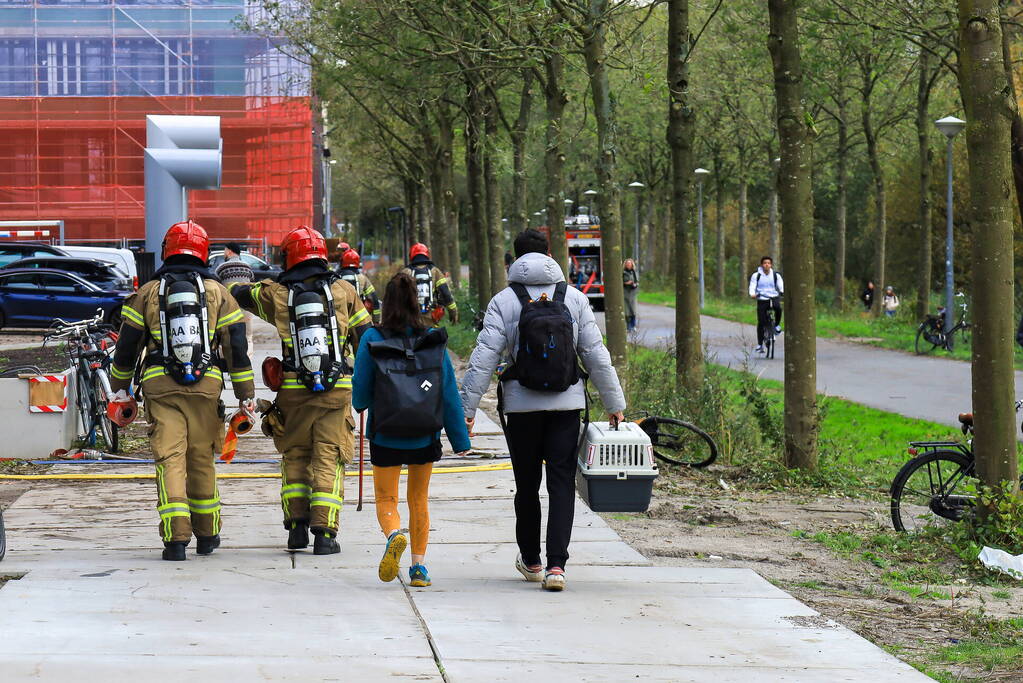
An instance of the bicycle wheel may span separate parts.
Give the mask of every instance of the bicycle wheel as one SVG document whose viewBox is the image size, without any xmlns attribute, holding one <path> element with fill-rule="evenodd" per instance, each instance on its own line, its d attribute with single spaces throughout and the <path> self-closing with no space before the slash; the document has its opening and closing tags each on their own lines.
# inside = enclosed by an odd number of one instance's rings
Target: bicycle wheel
<svg viewBox="0 0 1023 683">
<path fill-rule="evenodd" d="M 107 452 L 112 453 L 117 453 L 119 449 L 119 433 L 118 426 L 111 421 L 107 415 L 107 410 L 108 400 L 106 394 L 106 388 L 99 374 L 96 374 L 94 378 L 95 394 L 95 420 L 106 443 Z"/>
<path fill-rule="evenodd" d="M 965 324 L 965 325 L 959 328 L 956 333 L 962 343 L 966 346 L 971 346 L 971 330 L 969 324 Z"/>
<path fill-rule="evenodd" d="M 81 435 L 89 446 L 94 445 L 95 441 L 95 428 L 92 389 L 89 383 L 89 370 L 80 362 L 76 375 L 76 403 L 80 421 Z"/>
<path fill-rule="evenodd" d="M 658 459 L 671 464 L 695 468 L 703 468 L 713 463 L 718 455 L 718 448 L 712 437 L 701 429 L 690 423 L 672 418 L 660 417 L 649 417 L 638 423 L 651 439 L 654 454 Z"/>
<path fill-rule="evenodd" d="M 929 353 L 939 346 L 929 339 L 928 330 L 925 323 L 921 323 L 918 328 L 915 340 L 915 354 L 922 355 Z"/>
<path fill-rule="evenodd" d="M 959 521 L 972 512 L 974 505 L 974 498 L 966 493 L 965 488 L 967 481 L 975 476 L 973 459 L 962 452 L 947 450 L 938 450 L 924 453 L 907 462 L 895 477 L 890 490 L 892 523 L 896 531 L 916 531 L 926 526 Z"/>
</svg>

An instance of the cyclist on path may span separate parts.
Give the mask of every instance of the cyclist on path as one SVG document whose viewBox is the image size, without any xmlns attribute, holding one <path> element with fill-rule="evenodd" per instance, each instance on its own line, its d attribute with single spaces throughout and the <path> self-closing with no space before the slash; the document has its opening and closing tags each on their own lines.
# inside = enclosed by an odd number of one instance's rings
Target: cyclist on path
<svg viewBox="0 0 1023 683">
<path fill-rule="evenodd" d="M 781 334 L 782 309 L 780 299 L 784 291 L 784 282 L 780 274 L 773 269 L 773 259 L 769 256 L 762 256 L 760 267 L 751 276 L 749 286 L 749 296 L 757 301 L 757 345 L 756 352 L 762 352 L 767 321 L 767 310 L 775 310 L 775 334 Z"/>
</svg>

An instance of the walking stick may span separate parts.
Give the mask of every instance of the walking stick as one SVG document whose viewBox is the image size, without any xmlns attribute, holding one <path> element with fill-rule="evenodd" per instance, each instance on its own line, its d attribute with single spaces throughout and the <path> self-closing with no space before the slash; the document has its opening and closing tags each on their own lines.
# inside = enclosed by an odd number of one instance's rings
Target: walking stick
<svg viewBox="0 0 1023 683">
<path fill-rule="evenodd" d="M 359 460 L 358 502 L 357 507 L 357 511 L 361 511 L 363 506 L 363 493 L 364 471 L 364 441 L 365 419 L 365 411 L 360 414 Z"/>
</svg>

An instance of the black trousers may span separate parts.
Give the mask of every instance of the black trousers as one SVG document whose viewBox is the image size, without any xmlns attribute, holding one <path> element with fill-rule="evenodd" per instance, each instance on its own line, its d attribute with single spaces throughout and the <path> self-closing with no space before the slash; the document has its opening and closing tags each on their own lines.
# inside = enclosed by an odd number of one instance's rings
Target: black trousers
<svg viewBox="0 0 1023 683">
<path fill-rule="evenodd" d="M 775 312 L 775 325 L 780 326 L 782 318 L 782 309 L 779 296 L 769 299 L 757 299 L 757 339 L 758 345 L 762 345 L 764 341 L 765 331 L 765 327 L 767 323 L 767 311 L 772 308 Z"/>
<path fill-rule="evenodd" d="M 516 517 L 516 538 L 523 560 L 527 565 L 540 564 L 541 556 L 540 540 L 541 510 L 539 491 L 543 476 L 543 466 L 546 462 L 549 514 L 546 537 L 547 567 L 564 567 L 569 557 L 568 550 L 574 518 L 576 461 L 580 424 L 580 410 L 566 411 L 543 411 L 507 414 L 507 435 L 516 486 L 514 502 Z"/>
</svg>

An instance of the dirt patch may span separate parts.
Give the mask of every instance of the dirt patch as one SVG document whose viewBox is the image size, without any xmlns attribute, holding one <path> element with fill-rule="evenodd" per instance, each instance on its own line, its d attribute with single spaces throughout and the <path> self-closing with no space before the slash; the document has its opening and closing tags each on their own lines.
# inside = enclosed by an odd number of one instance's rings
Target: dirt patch
<svg viewBox="0 0 1023 683">
<path fill-rule="evenodd" d="M 42 372 L 60 372 L 67 369 L 68 365 L 67 357 L 63 350 L 55 346 L 40 346 L 17 349 L 0 350 L 0 374 L 8 369 L 20 366 L 35 366 Z"/>
<path fill-rule="evenodd" d="M 945 563 L 897 563 L 870 552 L 868 544 L 895 538 L 888 516 L 887 502 L 817 496 L 787 492 L 724 490 L 717 483 L 720 473 L 665 474 L 658 480 L 649 512 L 641 514 L 604 514 L 609 524 L 636 549 L 658 566 L 739 567 L 751 569 L 817 610 L 821 616 L 811 618 L 813 627 L 837 622 L 924 669 L 949 675 L 951 681 L 985 676 L 984 680 L 1023 680 L 1023 662 L 1015 662 L 1007 670 L 1000 667 L 980 669 L 976 664 L 944 662 L 939 655 L 946 649 L 977 637 L 978 624 L 1017 618 L 1023 610 L 1023 584 L 968 579 L 953 556 Z"/>
</svg>

